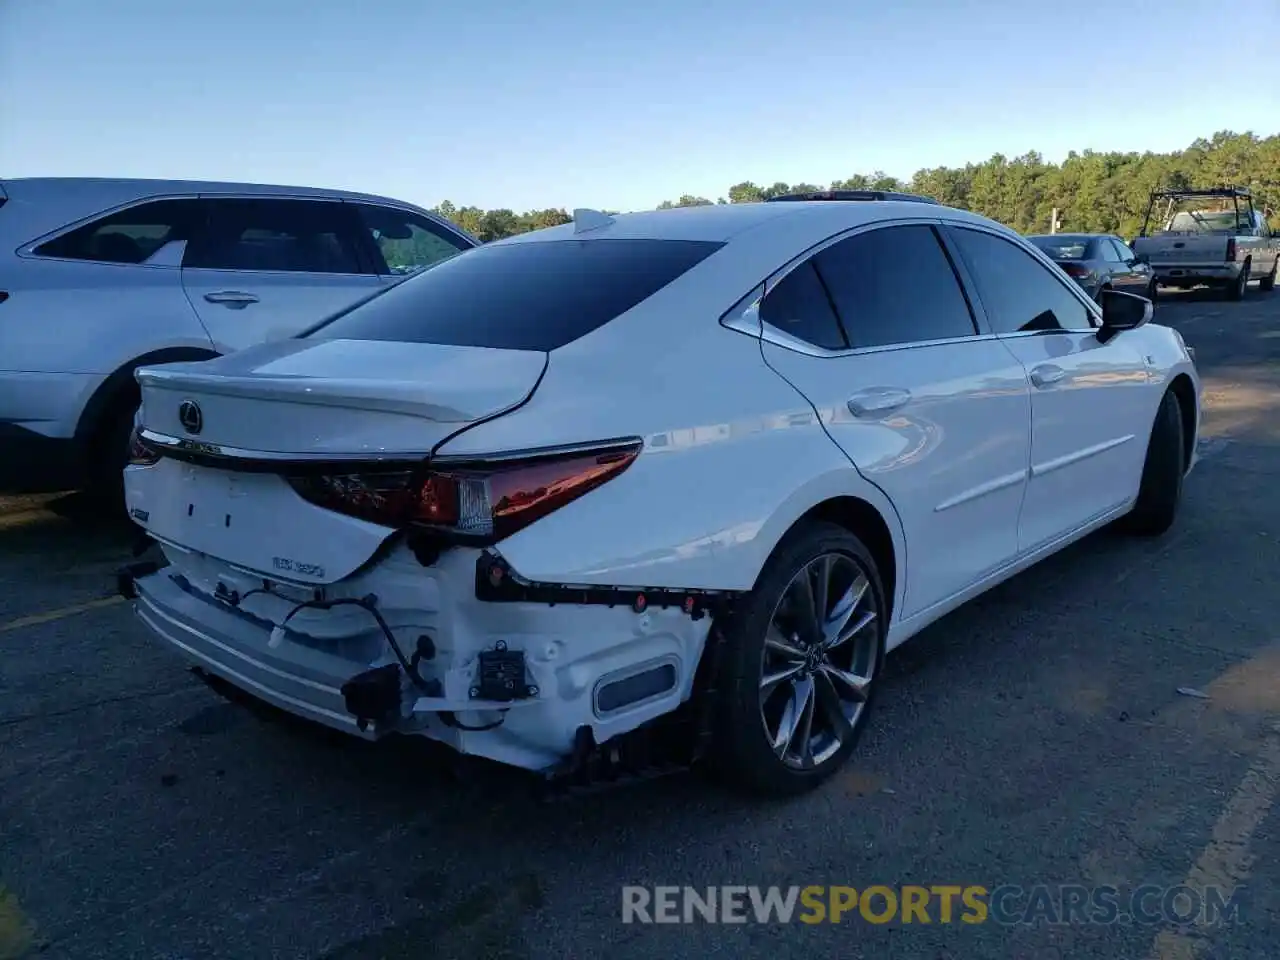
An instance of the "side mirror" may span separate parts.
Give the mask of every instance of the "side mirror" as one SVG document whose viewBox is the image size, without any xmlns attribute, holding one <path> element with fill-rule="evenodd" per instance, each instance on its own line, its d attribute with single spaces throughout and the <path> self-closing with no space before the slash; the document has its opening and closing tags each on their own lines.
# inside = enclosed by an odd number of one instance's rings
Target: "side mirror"
<svg viewBox="0 0 1280 960">
<path fill-rule="evenodd" d="M 1148 323 L 1153 315 L 1153 305 L 1150 300 L 1137 295 L 1108 289 L 1102 291 L 1100 303 L 1102 307 L 1102 324 L 1095 335 L 1100 343 L 1107 343 L 1121 332 L 1136 329 Z"/>
</svg>

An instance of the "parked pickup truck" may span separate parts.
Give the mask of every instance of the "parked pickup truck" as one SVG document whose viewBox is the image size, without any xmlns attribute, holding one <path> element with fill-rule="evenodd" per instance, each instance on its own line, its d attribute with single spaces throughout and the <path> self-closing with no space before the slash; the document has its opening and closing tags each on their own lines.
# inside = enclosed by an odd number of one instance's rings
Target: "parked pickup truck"
<svg viewBox="0 0 1280 960">
<path fill-rule="evenodd" d="M 1232 300 L 1243 298 L 1250 280 L 1260 280 L 1260 290 L 1273 289 L 1280 259 L 1280 237 L 1273 235 L 1264 216 L 1254 209 L 1250 190 L 1232 187 L 1194 190 L 1168 190 L 1152 192 L 1142 230 L 1132 246 L 1138 258 L 1150 264 L 1158 285 L 1184 289 L 1203 284 L 1224 288 Z M 1162 228 L 1148 234 L 1154 213 Z"/>
</svg>

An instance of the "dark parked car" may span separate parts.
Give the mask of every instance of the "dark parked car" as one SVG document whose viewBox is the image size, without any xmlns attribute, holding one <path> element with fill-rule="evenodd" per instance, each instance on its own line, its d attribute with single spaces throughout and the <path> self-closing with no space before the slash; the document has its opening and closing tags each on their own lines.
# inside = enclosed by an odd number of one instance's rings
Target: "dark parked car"
<svg viewBox="0 0 1280 960">
<path fill-rule="evenodd" d="M 1153 271 L 1147 263 L 1141 261 L 1130 247 L 1121 239 L 1112 235 L 1096 234 L 1053 234 L 1027 237 L 1030 241 L 1051 258 L 1093 298 L 1098 299 L 1105 288 L 1141 295 L 1155 302 L 1156 286 Z"/>
</svg>

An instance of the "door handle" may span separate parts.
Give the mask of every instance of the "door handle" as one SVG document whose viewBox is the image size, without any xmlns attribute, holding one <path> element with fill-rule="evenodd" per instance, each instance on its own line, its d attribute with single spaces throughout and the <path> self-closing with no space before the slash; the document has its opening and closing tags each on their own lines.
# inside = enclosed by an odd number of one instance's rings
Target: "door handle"
<svg viewBox="0 0 1280 960">
<path fill-rule="evenodd" d="M 1042 365 L 1034 368 L 1030 373 L 1031 382 L 1037 387 L 1042 388 L 1057 383 L 1066 377 L 1066 371 L 1054 365 Z"/>
<path fill-rule="evenodd" d="M 207 302 L 226 306 L 232 309 L 242 309 L 251 304 L 259 302 L 259 298 L 253 294 L 239 291 L 220 291 L 205 294 L 204 298 Z"/>
<path fill-rule="evenodd" d="M 897 409 L 907 404 L 912 396 L 909 390 L 889 387 L 876 387 L 859 391 L 847 400 L 847 407 L 854 416 L 863 417 L 883 414 Z"/>
</svg>

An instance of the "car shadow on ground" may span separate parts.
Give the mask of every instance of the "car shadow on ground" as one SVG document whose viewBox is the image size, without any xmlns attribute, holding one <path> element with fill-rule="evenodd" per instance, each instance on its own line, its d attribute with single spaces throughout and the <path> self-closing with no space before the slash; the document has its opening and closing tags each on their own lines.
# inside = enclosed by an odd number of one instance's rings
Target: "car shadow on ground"
<svg viewBox="0 0 1280 960">
<path fill-rule="evenodd" d="M 1269 296 L 1270 292 L 1261 290 L 1256 283 L 1251 283 L 1246 292 L 1243 301 L 1232 301 L 1225 289 L 1205 286 L 1196 287 L 1186 290 L 1164 287 L 1159 290 L 1157 298 L 1157 316 L 1160 302 L 1191 304 L 1200 304 L 1214 302 L 1230 303 L 1249 302 L 1255 298 Z"/>
<path fill-rule="evenodd" d="M 138 529 L 128 518 L 123 509 L 85 492 L 70 491 L 53 494 L 0 498 L 0 530 L 42 526 L 48 532 L 51 527 L 66 529 L 71 536 L 84 537 L 131 535 Z"/>
</svg>

